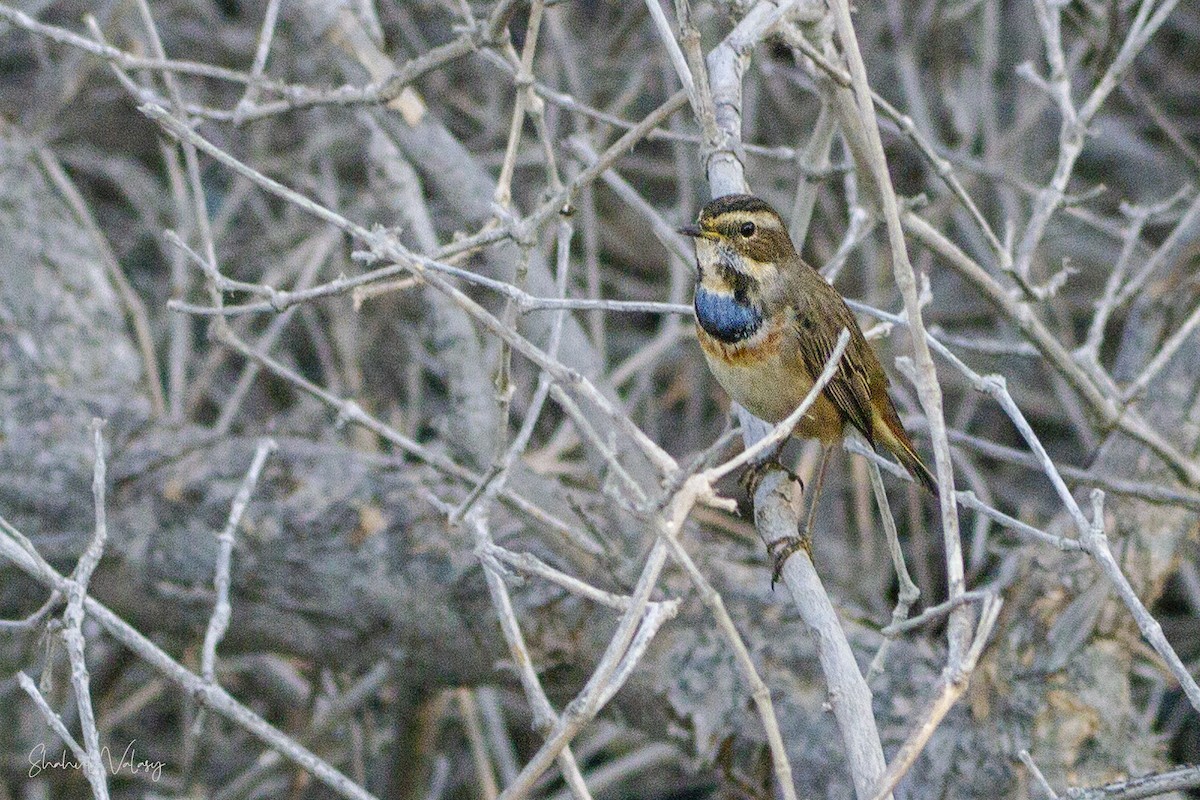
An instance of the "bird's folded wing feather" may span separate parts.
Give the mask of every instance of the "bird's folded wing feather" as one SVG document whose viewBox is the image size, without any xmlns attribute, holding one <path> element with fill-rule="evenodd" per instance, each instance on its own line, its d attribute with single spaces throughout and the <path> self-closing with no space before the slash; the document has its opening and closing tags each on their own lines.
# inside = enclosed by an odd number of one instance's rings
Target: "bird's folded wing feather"
<svg viewBox="0 0 1200 800">
<path fill-rule="evenodd" d="M 854 427 L 874 446 L 871 404 L 868 344 L 852 314 L 839 296 L 834 303 L 822 304 L 820 311 L 811 298 L 799 303 L 795 309 L 796 323 L 793 333 L 797 341 L 797 349 L 807 372 L 814 379 L 821 373 L 834 351 L 842 329 L 850 329 L 851 338 L 843 355 L 837 371 L 824 389 L 824 394 Z"/>
</svg>

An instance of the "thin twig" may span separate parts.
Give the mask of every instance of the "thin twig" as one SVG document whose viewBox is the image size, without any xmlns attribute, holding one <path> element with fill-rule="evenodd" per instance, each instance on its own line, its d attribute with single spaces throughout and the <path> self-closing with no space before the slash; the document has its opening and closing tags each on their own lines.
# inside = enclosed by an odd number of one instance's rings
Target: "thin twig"
<svg viewBox="0 0 1200 800">
<path fill-rule="evenodd" d="M 232 502 L 229 515 L 225 526 L 217 538 L 218 550 L 215 568 L 214 587 L 216 598 L 204 638 L 201 659 L 201 676 L 205 681 L 215 684 L 216 649 L 228 627 L 232 609 L 229 597 L 231 579 L 230 568 L 235 534 L 268 457 L 278 447 L 272 439 L 261 439 L 257 447 L 252 462 Z"/>
<path fill-rule="evenodd" d="M 111 635 L 201 703 L 259 739 L 311 774 L 339 795 L 354 800 L 376 800 L 373 796 L 325 761 L 270 724 L 259 715 L 239 702 L 218 686 L 210 684 L 180 664 L 145 636 L 91 596 L 83 596 L 83 605 L 86 613 Z M 31 554 L 21 541 L 29 541 L 0 517 L 0 525 L 7 535 L 0 536 L 0 556 L 48 587 L 68 596 L 79 585 L 72 579 L 61 575 L 35 553 Z"/>
<path fill-rule="evenodd" d="M 999 597 L 993 595 L 983 601 L 978 624 L 972 634 L 970 646 L 963 655 L 961 662 L 948 665 L 943 674 L 939 690 L 925 706 L 920 718 L 899 750 L 894 756 L 874 792 L 869 796 L 876 800 L 885 800 L 911 767 L 944 717 L 967 689 L 970 676 L 976 666 L 1003 604 Z"/>
<path fill-rule="evenodd" d="M 102 433 L 104 422 L 93 418 L 91 429 L 93 437 L 94 461 L 92 485 L 95 525 L 93 537 L 77 563 L 65 588 L 67 603 L 63 616 L 64 626 L 62 633 L 71 665 L 71 676 L 86 755 L 83 761 L 85 774 L 97 800 L 108 800 L 108 791 L 100 744 L 91 700 L 90 679 L 85 656 L 85 639 L 82 629 L 84 614 L 84 601 L 91 577 L 102 556 L 107 542 L 106 471 Z"/>
<path fill-rule="evenodd" d="M 920 592 L 908 571 L 895 522 L 883 484 L 878 464 L 872 460 L 868 465 L 870 483 L 885 532 L 898 584 L 897 601 L 892 614 L 891 623 L 881 631 L 885 638 L 871 663 L 866 676 L 867 684 L 882 671 L 893 636 L 903 629 L 913 604 L 920 598 Z M 970 592 L 961 595 L 964 599 Z M 914 620 L 909 620 L 913 624 L 919 624 Z M 926 616 L 922 614 L 917 619 Z"/>
<path fill-rule="evenodd" d="M 1022 749 L 1018 754 L 1019 758 L 1029 771 L 1036 784 L 1046 796 L 1050 800 L 1058 800 L 1058 795 L 1046 779 L 1027 749 Z"/>
<path fill-rule="evenodd" d="M 459 709 L 459 717 L 466 733 L 475 767 L 475 773 L 483 800 L 495 800 L 499 792 L 484 738 L 478 703 L 472 690 L 468 688 L 458 688 L 454 693 Z"/>
</svg>

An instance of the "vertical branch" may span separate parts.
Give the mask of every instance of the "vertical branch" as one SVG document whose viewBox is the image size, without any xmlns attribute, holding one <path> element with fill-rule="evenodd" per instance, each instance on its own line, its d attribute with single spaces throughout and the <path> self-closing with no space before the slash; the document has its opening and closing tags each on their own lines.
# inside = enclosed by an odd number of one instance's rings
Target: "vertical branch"
<svg viewBox="0 0 1200 800">
<path fill-rule="evenodd" d="M 1179 682 L 1180 686 L 1193 709 L 1200 713 L 1200 687 L 1197 682 L 1165 636 L 1160 625 L 1137 595 L 1112 554 L 1105 531 L 1104 506 L 1104 492 L 1098 488 L 1091 491 L 1092 517 L 1090 524 L 1086 524 L 1081 532 L 1081 544 L 1097 563 L 1107 578 L 1112 582 L 1123 602 L 1133 617 L 1142 635 L 1163 660 L 1170 672 Z"/>
<path fill-rule="evenodd" d="M 185 415 L 185 399 L 187 392 L 188 367 L 193 353 L 192 320 L 184 315 L 172 315 L 169 319 L 169 341 L 167 353 L 167 394 L 169 417 L 175 423 L 181 423 Z M 187 194 L 177 146 L 166 140 L 161 140 L 158 148 L 166 172 L 170 194 L 176 214 L 176 224 L 183 239 L 190 239 L 191 215 L 187 213 Z M 184 254 L 179 248 L 169 247 L 166 254 L 170 270 L 170 295 L 173 300 L 184 302 L 190 299 L 191 274 Z M 93 33 L 98 35 L 99 27 L 92 27 Z"/>
<path fill-rule="evenodd" d="M 612 697 L 621 686 L 614 678 L 620 669 L 628 664 L 626 657 L 633 654 L 630 647 L 648 611 L 650 596 L 665 565 L 667 548 L 662 536 L 674 535 L 682 525 L 691 506 L 695 502 L 697 490 L 678 492 L 670 507 L 654 522 L 661 534 L 647 556 L 629 604 L 599 662 L 583 689 L 567 707 L 565 712 L 548 732 L 544 743 L 500 796 L 500 800 L 515 800 L 527 795 L 534 783 L 586 724 L 592 720 L 602 707 L 604 699 Z M 628 669 L 621 674 L 628 677 Z"/>
<path fill-rule="evenodd" d="M 459 716 L 467 736 L 483 800 L 495 800 L 499 792 L 484 738 L 478 703 L 472 690 L 464 687 L 455 690 L 454 695 L 459 707 Z"/>
<path fill-rule="evenodd" d="M 782 575 L 802 619 L 814 640 L 821 669 L 827 684 L 829 701 L 838 724 L 857 797 L 866 800 L 887 766 L 871 706 L 871 692 L 860 670 L 821 580 L 806 550 L 800 549 L 785 562 Z M 799 523 L 795 514 L 784 477 L 781 473 L 771 473 L 763 482 L 754 496 L 756 526 L 768 544 L 794 537 Z"/>
<path fill-rule="evenodd" d="M 77 564 L 67 585 L 63 637 L 66 643 L 71 669 L 71 676 L 87 758 L 83 760 L 85 773 L 97 800 L 108 800 L 108 791 L 98 734 L 90 695 L 90 678 L 85 659 L 85 638 L 82 632 L 84 614 L 84 601 L 91 577 L 103 554 L 107 540 L 106 482 L 106 466 L 104 457 L 102 431 L 105 422 L 94 418 L 91 427 L 95 452 L 92 487 L 95 522 L 94 535 Z"/>
<path fill-rule="evenodd" d="M 693 82 L 695 92 L 694 96 L 689 96 L 693 107 L 693 112 L 700 125 L 705 147 L 710 148 L 718 145 L 720 133 L 717 127 L 713 96 L 710 86 L 708 68 L 702 51 L 700 34 L 694 23 L 689 0 L 675 0 L 676 14 L 681 35 L 682 45 Z"/>
<path fill-rule="evenodd" d="M 490 530 L 484 516 L 476 508 L 469 521 L 474 531 L 477 552 L 483 560 L 483 570 L 493 608 L 497 615 L 521 684 L 533 713 L 535 727 L 548 738 L 562 720 L 552 707 L 534 667 L 509 594 L 503 579 L 503 569 L 495 559 L 486 555 L 492 543 Z M 568 742 L 564 741 L 554 756 L 576 800 L 589 800 L 590 794 Z M 538 776 L 528 767 L 511 780 L 504 796 L 513 795 L 512 787 L 522 780 L 533 781 Z M 548 767 L 548 761 L 541 769 Z"/>
<path fill-rule="evenodd" d="M 864 64 L 855 33 L 847 0 L 830 0 L 836 28 L 847 60 L 860 114 L 867 132 L 869 162 L 868 166 L 880 187 L 882 207 L 892 254 L 893 269 L 897 285 L 903 298 L 913 344 L 919 397 L 930 426 L 940 498 L 949 599 L 956 600 L 965 590 L 964 568 L 954 495 L 954 479 L 947 434 L 942 409 L 942 393 L 925 335 L 915 275 L 909 259 L 899 216 L 899 208 L 889 175 Z M 969 610 L 960 606 L 951 615 L 948 633 L 951 663 L 957 663 L 969 642 Z"/>
<path fill-rule="evenodd" d="M 751 697 L 764 727 L 773 764 L 777 785 L 785 800 L 797 800 L 797 796 L 790 761 L 772 702 L 770 689 L 759 675 L 748 650 L 731 617 L 720 594 L 705 577 L 678 539 L 670 538 L 668 542 L 674 559 L 682 566 L 696 588 L 701 599 L 710 610 L 721 631 L 729 642 L 744 680 L 748 683 Z"/>
<path fill-rule="evenodd" d="M 827 169 L 830 164 L 830 152 L 837 129 L 837 119 L 829 101 L 824 97 L 807 143 L 798 158 L 799 174 L 790 217 L 789 233 L 797 252 L 803 252 L 817 198 L 820 182 L 814 178 L 815 173 Z"/>
<path fill-rule="evenodd" d="M 79 222 L 91 236 L 117 291 L 132 329 L 141 357 L 145 380 L 153 413 L 158 417 L 166 413 L 166 400 L 160 376 L 149 316 L 145 305 L 130 283 L 109 243 L 83 197 L 58 160 L 49 148 L 39 147 L 37 153 L 40 162 L 77 217 Z"/>
<path fill-rule="evenodd" d="M 196 148 L 188 142 L 183 142 L 184 161 L 191 194 L 192 207 L 205 258 L 215 268 L 217 260 L 205 193 L 201 179 Z M 166 54 L 147 0 L 137 0 L 136 4 L 146 30 L 151 52 L 159 59 L 166 60 Z M 162 78 L 167 88 L 174 112 L 179 119 L 187 120 L 186 107 L 179 85 L 173 74 L 164 71 Z M 220 293 L 213 287 L 209 287 L 214 303 L 219 305 L 221 301 Z"/>
<path fill-rule="evenodd" d="M 874 793 L 866 795 L 874 800 L 886 800 L 899 782 L 915 762 L 941 721 L 966 690 L 969 684 L 969 680 L 998 617 L 1003 602 L 996 595 L 989 595 L 984 600 L 978 624 L 970 640 L 970 645 L 959 661 L 948 664 L 943 674 L 939 690 L 925 706 L 920 718 L 903 744 L 894 756 Z"/>
<path fill-rule="evenodd" d="M 504 487 L 511 469 L 519 458 L 525 453 L 553 384 L 550 374 L 543 369 L 521 427 L 507 448 L 495 458 L 493 465 L 462 502 L 448 517 L 449 524 L 456 524 L 465 517 L 477 500 L 483 496 L 489 505 Z M 565 217 L 560 220 L 557 239 L 556 280 L 559 297 L 565 297 L 570 263 L 570 243 L 573 236 L 573 225 Z M 547 348 L 548 357 L 557 358 L 567 313 L 563 310 L 556 314 Z M 498 447 L 503 445 L 505 431 L 501 429 L 497 434 Z M 500 415 L 501 422 L 507 427 L 507 401 L 504 401 L 505 414 Z"/>
<path fill-rule="evenodd" d="M 920 596 L 919 590 L 909 574 L 888 499 L 882 481 L 879 465 L 873 460 L 868 462 L 869 478 L 886 536 L 899 586 L 897 601 L 893 611 L 890 625 L 894 626 L 906 619 L 911 608 Z M 882 671 L 893 637 L 885 633 L 885 638 L 870 665 L 866 678 L 867 684 Z"/>
<path fill-rule="evenodd" d="M 546 736 L 560 718 L 554 710 L 534 668 L 503 577 L 504 569 L 489 552 L 494 545 L 486 517 L 488 509 L 504 486 L 515 462 L 525 452 L 552 385 L 550 373 L 543 370 L 522 426 L 507 449 L 459 507 L 448 514 L 451 524 L 466 517 L 474 531 L 477 554 L 481 559 L 491 601 L 533 713 L 535 727 Z M 560 296 L 565 296 L 570 262 L 570 244 L 574 228 L 566 217 L 562 217 L 558 226 L 556 283 Z M 555 757 L 575 800 L 590 800 L 590 795 L 575 757 L 567 743 Z M 556 314 L 547 351 L 549 358 L 557 357 L 566 316 L 565 310 Z M 513 784 L 520 774 L 509 777 L 508 782 Z"/>
<path fill-rule="evenodd" d="M 238 125 L 242 113 L 256 102 L 260 88 L 260 84 L 276 27 L 281 0 L 268 0 L 255 54 L 250 73 L 250 81 L 242 97 L 235 108 L 234 115 L 234 123 Z"/>
<path fill-rule="evenodd" d="M 497 184 L 494 200 L 502 209 L 507 209 L 511 202 L 511 186 L 526 110 L 530 103 L 541 103 L 532 90 L 533 79 L 532 64 L 537 44 L 545 4 L 544 0 L 532 0 L 524 44 L 515 81 L 517 89 L 506 151 Z"/>
<path fill-rule="evenodd" d="M 670 28 L 670 26 L 659 0 L 646 0 L 646 4 L 652 20 L 655 30 L 667 51 L 670 62 L 679 78 L 684 89 L 687 93 L 694 112 L 699 116 L 700 103 L 695 82 L 683 51 Z"/>
<path fill-rule="evenodd" d="M 268 457 L 278 446 L 272 439 L 264 439 L 259 442 L 252 462 L 233 500 L 226 525 L 218 536 L 218 553 L 215 567 L 214 584 L 216 599 L 203 642 L 201 662 L 201 676 L 205 681 L 215 684 L 216 649 L 227 630 L 231 614 L 229 595 L 231 578 L 230 567 L 235 534 Z"/>
<path fill-rule="evenodd" d="M 24 671 L 18 671 L 17 676 L 18 683 L 33 701 L 51 729 L 68 747 L 77 760 L 83 766 L 95 800 L 107 800 L 108 794 L 103 772 L 98 756 L 94 762 L 90 752 L 75 740 L 60 717 L 50 706 L 39 690 L 35 682 Z M 98 774 L 100 780 L 95 780 Z"/>
<path fill-rule="evenodd" d="M 707 57 L 707 69 L 711 100 L 703 106 L 713 108 L 714 140 L 707 142 L 705 166 L 709 180 L 711 197 L 733 193 L 745 192 L 747 185 L 744 174 L 744 155 L 741 138 L 742 120 L 742 79 L 748 64 L 750 51 L 770 24 L 776 19 L 777 6 L 764 0 L 755 4 L 734 29 Z"/>
</svg>

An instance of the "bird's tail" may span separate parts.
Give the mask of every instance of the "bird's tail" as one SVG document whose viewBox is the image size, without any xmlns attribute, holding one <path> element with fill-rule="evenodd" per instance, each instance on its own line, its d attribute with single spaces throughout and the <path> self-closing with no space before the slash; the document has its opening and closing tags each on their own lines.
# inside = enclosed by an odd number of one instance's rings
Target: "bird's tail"
<svg viewBox="0 0 1200 800">
<path fill-rule="evenodd" d="M 875 422 L 874 429 L 875 439 L 896 457 L 914 479 L 935 497 L 939 497 L 939 490 L 936 478 L 917 453 L 914 444 L 904 429 L 895 410 L 889 403 L 887 410 L 874 409 Z"/>
</svg>

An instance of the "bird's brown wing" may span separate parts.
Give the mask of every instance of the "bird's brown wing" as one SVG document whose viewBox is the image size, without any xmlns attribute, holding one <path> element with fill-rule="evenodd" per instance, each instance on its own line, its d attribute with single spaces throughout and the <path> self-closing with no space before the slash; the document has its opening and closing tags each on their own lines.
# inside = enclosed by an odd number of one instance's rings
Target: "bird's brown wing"
<svg viewBox="0 0 1200 800">
<path fill-rule="evenodd" d="M 824 389 L 824 394 L 850 424 L 862 434 L 874 448 L 875 442 L 872 423 L 871 384 L 881 378 L 886 384 L 886 379 L 856 320 L 840 296 L 813 270 L 812 277 L 824 286 L 824 290 L 809 282 L 798 295 L 794 294 L 793 309 L 795 320 L 792 333 L 804 368 L 815 381 L 834 352 L 842 328 L 849 329 L 851 337 L 837 371 Z"/>
<path fill-rule="evenodd" d="M 865 437 L 873 448 L 880 445 L 896 456 L 914 478 L 934 495 L 939 495 L 936 478 L 921 459 L 903 426 L 887 392 L 889 381 L 872 347 L 866 340 L 852 313 L 839 294 L 817 272 L 801 262 L 782 287 L 794 320 L 795 352 L 799 354 L 800 365 L 815 381 L 833 352 L 842 329 L 849 329 L 851 337 L 837 372 L 824 389 L 824 395 L 844 418 Z"/>
</svg>

